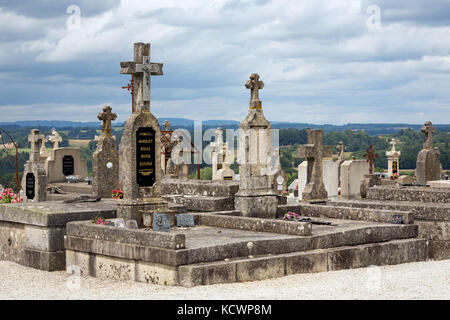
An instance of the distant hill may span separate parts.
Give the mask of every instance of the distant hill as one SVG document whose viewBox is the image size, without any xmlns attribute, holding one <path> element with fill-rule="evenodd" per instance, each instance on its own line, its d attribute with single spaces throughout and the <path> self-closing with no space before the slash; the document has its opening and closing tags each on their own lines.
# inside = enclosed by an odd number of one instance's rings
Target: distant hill
<svg viewBox="0 0 450 320">
<path fill-rule="evenodd" d="M 271 121 L 272 128 L 280 129 L 289 128 L 304 129 L 308 128 L 313 129 L 323 129 L 325 132 L 350 130 L 355 131 L 365 131 L 370 135 L 393 134 L 403 129 L 408 129 L 419 130 L 423 126 L 419 124 L 396 124 L 380 123 L 335 125 L 329 124 L 318 125 L 316 124 L 303 123 L 285 122 Z M 28 121 L 7 122 L 0 122 L 0 126 L 7 127 L 53 127 L 57 128 L 70 127 L 96 127 L 100 128 L 100 121 L 92 122 L 80 122 L 52 120 L 32 120 Z M 226 128 L 239 128 L 240 121 L 230 120 L 206 120 L 202 122 L 203 128 L 219 127 Z M 172 128 L 191 128 L 194 124 L 194 120 L 182 118 L 158 118 L 160 125 L 167 119 L 170 123 Z M 450 124 L 434 124 L 437 131 L 450 133 Z M 125 124 L 118 122 L 112 125 L 119 128 Z"/>
</svg>

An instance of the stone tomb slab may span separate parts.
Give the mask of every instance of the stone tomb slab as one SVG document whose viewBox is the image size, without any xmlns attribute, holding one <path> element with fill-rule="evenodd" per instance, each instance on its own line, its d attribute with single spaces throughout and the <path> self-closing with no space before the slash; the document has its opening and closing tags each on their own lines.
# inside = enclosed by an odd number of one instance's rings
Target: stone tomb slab
<svg viewBox="0 0 450 320">
<path fill-rule="evenodd" d="M 244 217 L 223 216 L 228 222 L 221 220 L 215 226 L 207 225 L 220 220 L 204 218 L 215 214 L 195 213 L 197 226 L 188 229 L 174 227 L 168 232 L 158 232 L 143 230 L 129 230 L 97 225 L 87 222 L 69 222 L 65 242 L 67 265 L 76 265 L 80 267 L 84 276 L 92 276 L 118 280 L 123 279 L 148 282 L 163 285 L 177 285 L 190 286 L 217 283 L 256 280 L 282 276 L 293 273 L 306 272 L 302 265 L 312 258 L 311 271 L 323 271 L 328 269 L 321 267 L 320 261 L 337 269 L 362 266 L 366 264 L 384 264 L 392 254 L 401 256 L 390 264 L 424 260 L 427 252 L 426 240 L 417 239 L 417 225 L 399 225 L 361 221 L 326 219 L 337 226 L 314 225 L 312 235 L 306 236 L 299 236 L 282 233 L 254 231 L 250 230 L 262 220 L 275 224 L 281 222 L 299 226 L 306 223 L 269 219 L 243 218 L 250 219 L 247 223 L 238 222 L 247 230 L 241 229 L 236 222 Z M 79 232 L 83 225 L 89 228 L 89 232 Z"/>
<path fill-rule="evenodd" d="M 91 220 L 97 216 L 101 216 L 105 218 L 112 218 L 116 216 L 117 204 L 112 200 L 107 201 L 66 204 L 58 201 L 51 201 L 35 203 L 5 204 L 0 204 L 0 260 L 9 260 L 27 266 L 48 271 L 65 270 L 64 236 L 66 232 L 66 224 L 71 221 Z"/>
</svg>

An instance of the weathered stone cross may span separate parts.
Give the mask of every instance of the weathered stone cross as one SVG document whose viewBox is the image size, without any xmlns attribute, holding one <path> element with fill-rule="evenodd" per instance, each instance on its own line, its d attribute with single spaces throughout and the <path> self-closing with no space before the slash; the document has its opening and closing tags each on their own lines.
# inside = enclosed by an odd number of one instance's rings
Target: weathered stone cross
<svg viewBox="0 0 450 320">
<path fill-rule="evenodd" d="M 163 124 L 164 128 L 165 126 L 165 131 L 169 131 L 170 125 L 171 125 L 169 121 L 167 120 L 165 120 Z"/>
<path fill-rule="evenodd" d="M 302 197 L 305 200 L 326 200 L 328 197 L 323 181 L 323 165 L 322 163 L 323 157 L 332 157 L 332 150 L 331 146 L 323 146 L 322 138 L 323 136 L 323 130 L 312 130 L 308 129 L 307 134 L 307 144 L 298 147 L 298 157 L 305 158 L 307 159 L 307 181 Z"/>
<path fill-rule="evenodd" d="M 134 61 L 130 62 L 120 62 L 121 69 L 120 74 L 133 74 L 133 84 L 134 88 L 133 90 L 135 107 L 135 111 L 139 112 L 144 111 L 150 111 L 150 81 L 151 75 L 162 75 L 163 73 L 162 69 L 163 65 L 162 63 L 150 63 L 150 43 L 134 43 Z"/>
<path fill-rule="evenodd" d="M 264 88 L 264 83 L 263 81 L 259 81 L 259 75 L 256 73 L 254 73 L 250 75 L 250 80 L 246 80 L 245 86 L 246 88 L 251 90 L 251 98 L 249 104 L 250 109 L 261 109 L 261 102 L 259 99 L 259 90 Z"/>
<path fill-rule="evenodd" d="M 432 121 L 426 121 L 424 125 L 421 129 L 421 131 L 425 134 L 426 138 L 424 143 L 423 146 L 424 149 L 432 149 L 432 135 L 435 131 L 435 129 L 431 122 Z"/>
<path fill-rule="evenodd" d="M 344 158 L 344 152 L 346 148 L 346 147 L 343 142 L 344 141 L 339 141 L 339 143 L 336 147 L 336 148 L 339 152 L 338 157 L 339 160 L 343 160 Z"/>
<path fill-rule="evenodd" d="M 56 131 L 54 127 L 52 130 L 52 134 L 48 139 L 52 144 L 52 148 L 54 149 L 59 148 L 59 142 L 62 142 L 63 139 L 62 138 L 57 131 Z"/>
<path fill-rule="evenodd" d="M 377 157 L 378 159 L 378 154 L 375 153 L 375 150 L 371 144 L 366 151 L 366 153 L 362 156 L 366 158 L 366 162 L 370 163 L 369 164 L 369 174 L 373 174 L 374 166 L 374 162 Z"/>
<path fill-rule="evenodd" d="M 106 106 L 103 108 L 103 112 L 99 113 L 97 117 L 99 120 L 103 121 L 102 126 L 102 135 L 107 136 L 112 136 L 112 130 L 111 121 L 115 120 L 117 118 L 117 114 L 112 112 L 111 113 L 112 109 L 110 106 Z"/>
<path fill-rule="evenodd" d="M 396 145 L 400 143 L 399 142 L 397 139 L 392 139 L 390 143 L 392 146 L 392 147 L 391 151 L 394 152 L 396 151 Z"/>
<path fill-rule="evenodd" d="M 30 161 L 34 162 L 35 161 L 40 161 L 40 151 L 41 145 L 45 137 L 41 135 L 39 130 L 37 129 L 33 129 L 32 128 L 31 133 L 28 137 L 28 141 L 30 142 L 31 146 L 30 157 Z"/>
</svg>

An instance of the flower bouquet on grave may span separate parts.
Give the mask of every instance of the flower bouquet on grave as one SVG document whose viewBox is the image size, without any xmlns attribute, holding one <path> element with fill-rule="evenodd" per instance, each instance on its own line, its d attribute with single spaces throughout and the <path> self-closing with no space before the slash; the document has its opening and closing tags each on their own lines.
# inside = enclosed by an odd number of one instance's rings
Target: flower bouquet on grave
<svg viewBox="0 0 450 320">
<path fill-rule="evenodd" d="M 390 178 L 390 180 L 394 180 L 398 179 L 399 175 L 398 173 L 393 173 Z"/>
<path fill-rule="evenodd" d="M 123 191 L 119 188 L 117 189 L 113 189 L 112 191 L 112 195 L 113 199 L 123 199 Z"/>
<path fill-rule="evenodd" d="M 103 225 L 107 224 L 107 221 L 101 217 L 95 217 L 91 222 L 95 224 L 98 224 Z"/>
<path fill-rule="evenodd" d="M 23 198 L 18 195 L 14 194 L 13 189 L 11 188 L 7 188 L 2 192 L 0 194 L 0 203 L 19 203 L 23 202 Z"/>
<path fill-rule="evenodd" d="M 284 215 L 284 219 L 287 220 L 296 220 L 300 219 L 300 215 L 296 213 L 290 211 Z"/>
</svg>

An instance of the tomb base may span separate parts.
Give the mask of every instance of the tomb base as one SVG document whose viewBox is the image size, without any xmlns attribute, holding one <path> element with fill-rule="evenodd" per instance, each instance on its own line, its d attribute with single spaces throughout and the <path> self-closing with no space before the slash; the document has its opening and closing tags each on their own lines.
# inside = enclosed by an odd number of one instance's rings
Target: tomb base
<svg viewBox="0 0 450 320">
<path fill-rule="evenodd" d="M 274 218 L 276 217 L 278 201 L 277 197 L 274 193 L 270 193 L 253 195 L 239 194 L 239 191 L 235 196 L 235 210 L 240 211 L 243 216 L 249 217 L 270 218 Z"/>
<path fill-rule="evenodd" d="M 129 200 L 120 200 L 118 205 L 117 214 L 117 218 L 121 218 L 125 220 L 136 220 L 136 221 L 140 229 L 143 227 L 143 213 L 154 210 L 159 209 L 169 209 L 167 201 L 160 197 L 154 197 L 150 198 Z"/>
<path fill-rule="evenodd" d="M 367 190 L 369 188 L 377 185 L 381 185 L 382 183 L 380 178 L 374 174 L 365 174 L 361 182 L 360 190 L 361 198 L 366 198 Z"/>
</svg>

